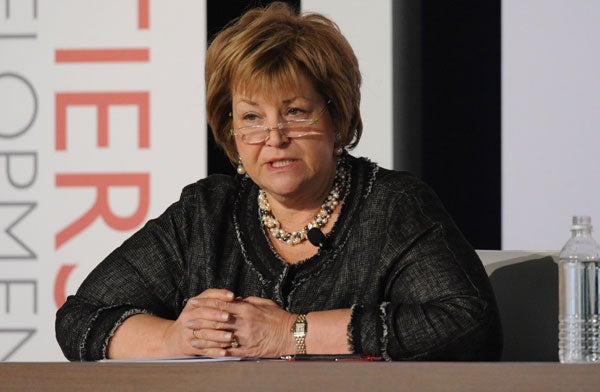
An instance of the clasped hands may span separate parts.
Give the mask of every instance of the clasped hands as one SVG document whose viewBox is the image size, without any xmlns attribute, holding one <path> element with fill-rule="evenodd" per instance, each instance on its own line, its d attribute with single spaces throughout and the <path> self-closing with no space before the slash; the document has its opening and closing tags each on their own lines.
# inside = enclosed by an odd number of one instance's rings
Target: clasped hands
<svg viewBox="0 0 600 392">
<path fill-rule="evenodd" d="M 293 324 L 296 316 L 280 308 L 274 301 L 258 297 L 236 298 L 233 292 L 222 289 L 208 289 L 197 296 L 189 299 L 179 318 L 165 330 L 164 343 L 170 351 L 177 355 L 229 356 L 275 358 L 295 352 L 295 343 L 289 329 Z"/>
</svg>

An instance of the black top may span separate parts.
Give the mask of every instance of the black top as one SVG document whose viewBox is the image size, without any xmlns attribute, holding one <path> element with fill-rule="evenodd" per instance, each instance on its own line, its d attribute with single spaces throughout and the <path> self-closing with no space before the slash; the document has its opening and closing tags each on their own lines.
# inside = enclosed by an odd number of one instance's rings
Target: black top
<svg viewBox="0 0 600 392">
<path fill-rule="evenodd" d="M 418 179 L 407 173 L 382 169 L 365 159 L 358 159 L 347 155 L 344 162 L 351 167 L 351 186 L 342 206 L 340 216 L 316 255 L 298 264 L 288 265 L 274 251 L 259 221 L 257 200 L 258 188 L 249 177 L 214 175 L 185 187 L 179 200 L 127 240 L 92 271 L 74 296 L 70 296 L 57 313 L 56 328 L 57 339 L 66 357 L 71 360 L 95 360 L 105 358 L 108 339 L 126 318 L 136 313 L 149 313 L 168 319 L 176 319 L 188 299 L 210 288 L 226 288 L 241 296 L 258 296 L 271 299 L 288 311 L 296 313 L 345 308 L 352 308 L 348 342 L 354 352 L 380 355 L 389 360 L 498 360 L 501 352 L 501 330 L 495 301 L 487 275 L 475 252 L 459 231 L 433 192 Z"/>
</svg>

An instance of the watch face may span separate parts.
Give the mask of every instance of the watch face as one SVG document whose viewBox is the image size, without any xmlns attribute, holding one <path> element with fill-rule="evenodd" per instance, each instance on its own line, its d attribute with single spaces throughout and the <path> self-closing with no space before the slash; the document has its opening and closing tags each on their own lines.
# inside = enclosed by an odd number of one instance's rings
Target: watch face
<svg viewBox="0 0 600 392">
<path fill-rule="evenodd" d="M 303 323 L 300 323 L 296 324 L 296 333 L 300 334 L 304 334 L 305 332 L 305 324 Z"/>
</svg>

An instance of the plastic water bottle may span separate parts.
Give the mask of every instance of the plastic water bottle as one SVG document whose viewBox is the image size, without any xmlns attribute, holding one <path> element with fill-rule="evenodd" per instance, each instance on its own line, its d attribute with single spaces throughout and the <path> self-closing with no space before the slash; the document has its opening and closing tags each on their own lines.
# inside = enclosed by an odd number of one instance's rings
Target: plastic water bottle
<svg viewBox="0 0 600 392">
<path fill-rule="evenodd" d="M 561 363 L 600 363 L 600 298 L 600 246 L 591 236 L 592 228 L 590 216 L 574 216 L 571 230 L 572 236 L 562 249 L 560 253 L 559 272 L 559 359 Z"/>
</svg>

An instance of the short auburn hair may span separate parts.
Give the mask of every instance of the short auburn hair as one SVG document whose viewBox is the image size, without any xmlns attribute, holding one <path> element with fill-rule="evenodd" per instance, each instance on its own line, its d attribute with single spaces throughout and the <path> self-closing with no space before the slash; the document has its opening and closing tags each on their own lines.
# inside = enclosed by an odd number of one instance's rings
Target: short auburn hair
<svg viewBox="0 0 600 392">
<path fill-rule="evenodd" d="M 208 47 L 205 68 L 207 118 L 217 144 L 223 148 L 232 162 L 236 162 L 238 158 L 234 139 L 230 133 L 232 126 L 232 91 L 255 91 L 269 93 L 276 89 L 293 88 L 298 86 L 298 71 L 304 72 L 314 84 L 315 88 L 325 101 L 331 101 L 327 107 L 335 127 L 336 147 L 354 148 L 359 141 L 362 133 L 362 121 L 360 111 L 360 94 L 361 76 L 357 59 L 351 47 L 335 23 L 321 14 L 313 13 L 298 14 L 285 3 L 275 2 L 265 8 L 256 8 L 249 11 L 217 34 Z"/>
</svg>

